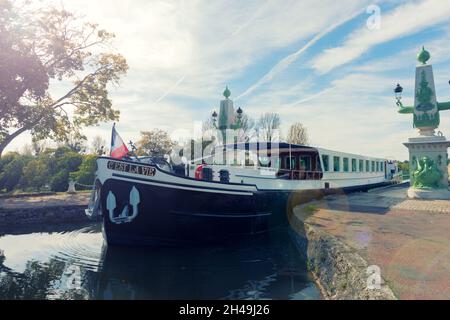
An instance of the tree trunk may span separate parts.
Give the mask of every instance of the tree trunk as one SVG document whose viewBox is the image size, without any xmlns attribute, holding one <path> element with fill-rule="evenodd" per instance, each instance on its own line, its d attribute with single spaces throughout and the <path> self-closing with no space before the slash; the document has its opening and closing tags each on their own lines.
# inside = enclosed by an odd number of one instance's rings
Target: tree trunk
<svg viewBox="0 0 450 320">
<path fill-rule="evenodd" d="M 22 127 L 13 133 L 9 135 L 6 136 L 0 143 L 0 159 L 1 157 L 3 152 L 6 147 L 18 136 L 24 132 L 30 129 L 27 128 L 29 127 Z"/>
</svg>

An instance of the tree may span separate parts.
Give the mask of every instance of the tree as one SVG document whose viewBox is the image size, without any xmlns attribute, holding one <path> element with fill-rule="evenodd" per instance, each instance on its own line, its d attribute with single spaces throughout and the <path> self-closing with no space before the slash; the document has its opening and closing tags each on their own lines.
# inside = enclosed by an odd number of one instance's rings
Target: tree
<svg viewBox="0 0 450 320">
<path fill-rule="evenodd" d="M 277 136 L 277 132 L 280 128 L 281 123 L 280 116 L 276 113 L 264 113 L 259 119 L 257 123 L 258 139 L 263 139 L 268 142 L 270 142 L 278 138 L 279 138 L 279 133 Z"/>
<path fill-rule="evenodd" d="M 30 131 L 35 140 L 49 138 L 59 141 L 67 141 L 69 134 L 80 134 L 82 126 L 91 126 L 103 121 L 118 120 L 119 112 L 113 108 L 108 92 L 109 85 L 117 85 L 119 80 L 126 72 L 128 68 L 126 61 L 121 55 L 111 52 L 111 42 L 115 35 L 99 28 L 97 24 L 85 22 L 68 11 L 45 2 L 40 7 L 32 6 L 26 0 L 1 0 L 0 6 L 0 157 L 7 145 L 23 132 Z M 59 82 L 67 86 L 71 84 L 70 89 L 60 96 L 54 97 L 51 93 L 51 87 Z M 69 116 L 66 107 L 72 107 L 73 115 Z"/>
<path fill-rule="evenodd" d="M 0 190 L 5 189 L 9 192 L 14 190 L 18 186 L 20 181 L 23 174 L 23 169 L 32 158 L 31 156 L 27 156 L 16 154 L 14 154 L 8 163 L 2 166 L 2 170 L 0 173 Z"/>
<path fill-rule="evenodd" d="M 86 148 L 86 142 L 87 138 L 85 136 L 78 133 L 69 133 L 66 138 L 65 141 L 59 144 L 60 147 L 67 147 L 71 150 L 77 153 L 84 152 L 85 152 Z"/>
<path fill-rule="evenodd" d="M 20 185 L 22 189 L 26 189 L 41 190 L 44 186 L 48 184 L 49 180 L 49 169 L 47 163 L 44 158 L 39 157 L 32 160 L 28 162 L 26 166 L 23 169 L 22 177 L 20 181 Z"/>
<path fill-rule="evenodd" d="M 400 162 L 398 164 L 398 168 L 403 172 L 409 172 L 410 167 L 409 162 L 407 159 L 406 161 Z"/>
<path fill-rule="evenodd" d="M 241 122 L 241 126 L 239 130 L 238 128 L 237 135 L 237 142 L 248 142 L 252 137 L 254 133 L 255 125 L 255 121 L 249 116 L 245 113 L 242 114 Z"/>
<path fill-rule="evenodd" d="M 67 191 L 70 175 L 70 173 L 78 170 L 83 160 L 83 156 L 76 152 L 72 151 L 69 147 L 65 146 L 66 147 L 60 147 L 53 151 L 53 152 L 49 166 L 51 178 L 50 182 L 50 186 L 53 191 Z"/>
<path fill-rule="evenodd" d="M 290 126 L 290 127 L 287 138 L 287 142 L 291 144 L 307 145 L 309 142 L 307 130 L 303 125 L 302 123 L 298 122 Z"/>
<path fill-rule="evenodd" d="M 213 131 L 217 130 L 212 119 L 213 118 L 208 118 L 202 122 L 202 133 L 203 135 L 212 133 Z M 205 137 L 208 138 L 210 137 Z"/>
<path fill-rule="evenodd" d="M 105 151 L 106 141 L 101 136 L 97 135 L 98 136 L 94 136 L 91 142 L 91 152 L 98 155 L 103 155 Z"/>
<path fill-rule="evenodd" d="M 96 165 L 97 156 L 95 155 L 85 155 L 82 162 L 77 171 L 70 173 L 70 178 L 80 184 L 84 186 L 84 189 L 85 187 L 93 185 L 95 177 Z"/>
<path fill-rule="evenodd" d="M 151 156 L 160 157 L 170 153 L 175 144 L 171 139 L 167 132 L 159 129 L 155 129 L 151 131 L 145 131 L 141 132 L 141 137 L 137 144 L 137 155 L 147 155 Z"/>
<path fill-rule="evenodd" d="M 48 145 L 46 141 L 47 140 L 33 140 L 32 143 L 32 147 L 34 154 L 38 156 L 39 155 L 47 149 Z"/>
</svg>

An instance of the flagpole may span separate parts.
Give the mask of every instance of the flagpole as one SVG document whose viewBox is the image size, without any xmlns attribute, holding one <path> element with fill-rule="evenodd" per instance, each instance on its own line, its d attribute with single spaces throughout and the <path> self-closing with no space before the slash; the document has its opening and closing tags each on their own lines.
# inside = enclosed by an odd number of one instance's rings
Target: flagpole
<svg viewBox="0 0 450 320">
<path fill-rule="evenodd" d="M 113 145 L 114 134 L 115 128 L 115 122 L 114 122 L 112 127 L 111 136 L 110 151 L 110 156 L 111 156 Z"/>
</svg>

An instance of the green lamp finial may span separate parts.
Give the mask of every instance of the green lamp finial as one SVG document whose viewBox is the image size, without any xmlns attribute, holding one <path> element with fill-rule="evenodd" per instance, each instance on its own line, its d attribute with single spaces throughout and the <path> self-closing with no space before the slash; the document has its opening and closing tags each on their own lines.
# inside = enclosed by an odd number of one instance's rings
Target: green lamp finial
<svg viewBox="0 0 450 320">
<path fill-rule="evenodd" d="M 425 65 L 430 58 L 431 57 L 429 52 L 426 50 L 425 49 L 423 45 L 422 50 L 418 55 L 417 57 L 418 61 Z"/>
<path fill-rule="evenodd" d="M 226 88 L 224 92 L 223 93 L 224 97 L 227 99 L 230 97 L 231 93 L 229 89 L 228 90 L 228 86 L 226 86 Z"/>
</svg>

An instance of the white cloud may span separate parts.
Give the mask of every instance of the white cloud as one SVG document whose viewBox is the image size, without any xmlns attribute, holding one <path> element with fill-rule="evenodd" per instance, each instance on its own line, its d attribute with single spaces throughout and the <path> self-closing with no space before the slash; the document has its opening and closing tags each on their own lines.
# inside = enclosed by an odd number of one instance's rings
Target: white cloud
<svg viewBox="0 0 450 320">
<path fill-rule="evenodd" d="M 353 13 L 376 1 L 328 0 L 244 1 L 176 1 L 62 0 L 67 9 L 75 10 L 117 35 L 115 48 L 128 59 L 130 70 L 118 89 L 111 92 L 114 104 L 121 112 L 121 120 L 116 127 L 126 141 L 137 139 L 139 132 L 157 127 L 171 132 L 177 129 L 192 130 L 194 120 L 203 120 L 206 116 L 205 107 L 217 105 L 225 84 L 230 84 L 233 93 L 237 92 L 232 81 L 240 77 L 253 77 L 253 67 L 274 53 L 291 50 L 292 54 L 282 59 L 265 75 L 248 89 L 245 101 L 245 111 L 255 117 L 266 111 L 280 112 L 285 130 L 293 121 L 301 121 L 307 126 L 313 143 L 333 149 L 379 156 L 393 155 L 404 159 L 407 152 L 401 143 L 414 132 L 407 124 L 413 120 L 396 113 L 391 92 L 396 81 L 400 81 L 405 88 L 413 88 L 413 72 L 415 49 L 406 49 L 403 53 L 389 58 L 399 64 L 399 69 L 411 67 L 411 79 L 391 79 L 382 73 L 397 67 L 395 63 L 379 59 L 353 70 L 344 70 L 325 88 L 316 89 L 319 80 L 324 83 L 323 78 L 307 69 L 301 75 L 284 77 L 293 61 L 299 64 L 301 55 L 325 36 L 350 19 Z M 411 34 L 443 21 L 450 15 L 450 2 L 427 0 L 402 5 L 391 12 L 382 13 L 381 29 L 372 31 L 363 28 L 351 33 L 341 46 L 324 51 L 311 65 L 320 72 L 330 71 L 338 66 L 352 61 L 375 45 Z M 448 48 L 445 37 L 440 44 L 429 43 L 433 61 L 445 61 Z M 99 134 L 109 141 L 111 123 L 84 130 L 89 137 Z M 30 136 L 24 134 L 10 148 L 18 148 Z M 436 77 L 445 77 L 445 71 L 435 70 Z M 264 92 L 254 90 L 264 84 Z M 443 124 L 448 123 L 447 115 L 443 115 Z M 302 63 L 302 68 L 310 67 L 310 63 Z M 199 107 L 195 101 L 203 101 Z"/>
<path fill-rule="evenodd" d="M 361 7 L 365 7 L 364 1 L 358 4 L 358 8 L 353 8 L 353 12 L 351 14 L 344 16 L 344 18 L 332 24 L 328 27 L 318 33 L 310 40 L 303 46 L 295 52 L 287 56 L 282 59 L 274 66 L 261 78 L 254 84 L 236 98 L 236 100 L 250 94 L 262 85 L 269 82 L 274 79 L 274 77 L 285 70 L 290 65 L 295 61 L 307 50 L 325 36 L 333 31 L 338 27 L 352 19 L 361 12 Z"/>
<path fill-rule="evenodd" d="M 421 0 L 407 3 L 396 8 L 391 12 L 385 14 L 381 11 L 381 28 L 372 30 L 368 29 L 365 25 L 349 35 L 344 43 L 340 46 L 332 48 L 326 50 L 313 61 L 312 67 L 321 73 L 326 73 L 337 67 L 348 63 L 355 60 L 374 46 L 417 32 L 431 26 L 447 21 L 450 17 L 450 2 L 439 0 Z"/>
<path fill-rule="evenodd" d="M 246 68 L 269 54 L 274 49 L 281 48 L 317 35 L 323 34 L 350 18 L 348 12 L 362 9 L 363 5 L 350 0 L 336 2 L 332 0 L 322 1 L 319 6 L 315 0 L 268 1 L 263 3 L 259 1 L 215 1 L 211 2 L 195 1 L 180 2 L 176 1 L 114 1 L 105 5 L 105 1 L 77 0 L 64 0 L 66 6 L 87 14 L 87 18 L 96 21 L 117 34 L 117 50 L 125 55 L 130 65 L 130 76 L 134 72 L 145 73 L 145 82 L 148 91 L 155 91 L 155 96 L 160 97 L 177 83 L 181 76 L 185 76 L 184 81 L 173 90 L 172 94 L 191 97 L 211 98 L 217 96 L 225 83 L 241 74 Z M 294 60 L 302 50 L 291 56 Z M 329 28 L 330 21 L 336 23 Z"/>
<path fill-rule="evenodd" d="M 407 150 L 402 144 L 409 137 L 415 135 L 412 125 L 412 116 L 398 114 L 392 93 L 392 79 L 386 76 L 361 72 L 345 74 L 330 83 L 330 87 L 312 95 L 298 90 L 303 84 L 297 84 L 284 90 L 266 92 L 263 98 L 257 96 L 248 103 L 252 106 L 250 114 L 255 115 L 265 112 L 276 112 L 280 114 L 282 121 L 282 132 L 287 132 L 288 127 L 295 122 L 300 121 L 307 127 L 312 144 L 330 149 L 381 157 L 393 157 L 403 160 L 407 158 Z M 397 79 L 406 86 L 413 86 L 414 78 L 408 79 Z M 411 99 L 405 99 L 405 103 L 412 103 Z M 294 103 L 291 102 L 293 97 L 297 97 Z"/>
<path fill-rule="evenodd" d="M 201 99 L 212 104 L 217 104 L 224 85 L 245 72 L 246 68 L 270 54 L 272 50 L 285 47 L 332 29 L 349 18 L 348 13 L 361 9 L 362 5 L 351 0 L 340 1 L 328 0 L 321 2 L 319 6 L 315 0 L 296 1 L 292 0 L 282 2 L 274 1 L 261 2 L 256 0 L 243 2 L 217 1 L 210 2 L 196 1 L 181 2 L 175 1 L 108 1 L 105 6 L 105 1 L 77 0 L 62 1 L 67 8 L 86 14 L 86 18 L 97 22 L 103 27 L 116 33 L 116 47 L 128 60 L 130 67 L 129 73 L 119 89 L 113 96 L 115 105 L 121 110 L 121 123 L 137 131 L 148 129 L 152 125 L 159 127 L 166 127 L 164 114 L 174 110 L 167 106 L 175 104 L 166 101 L 174 97 Z M 183 117 L 174 116 L 170 124 L 175 128 L 199 119 L 204 119 L 204 110 L 194 108 L 192 102 L 178 103 L 177 110 Z M 136 119 L 128 114 L 131 113 L 141 115 Z M 331 21 L 337 21 L 334 26 L 328 27 Z M 148 121 L 141 121 L 147 117 L 152 119 Z M 301 51 L 293 56 L 298 57 Z M 132 124 L 127 121 L 136 121 Z"/>
</svg>

